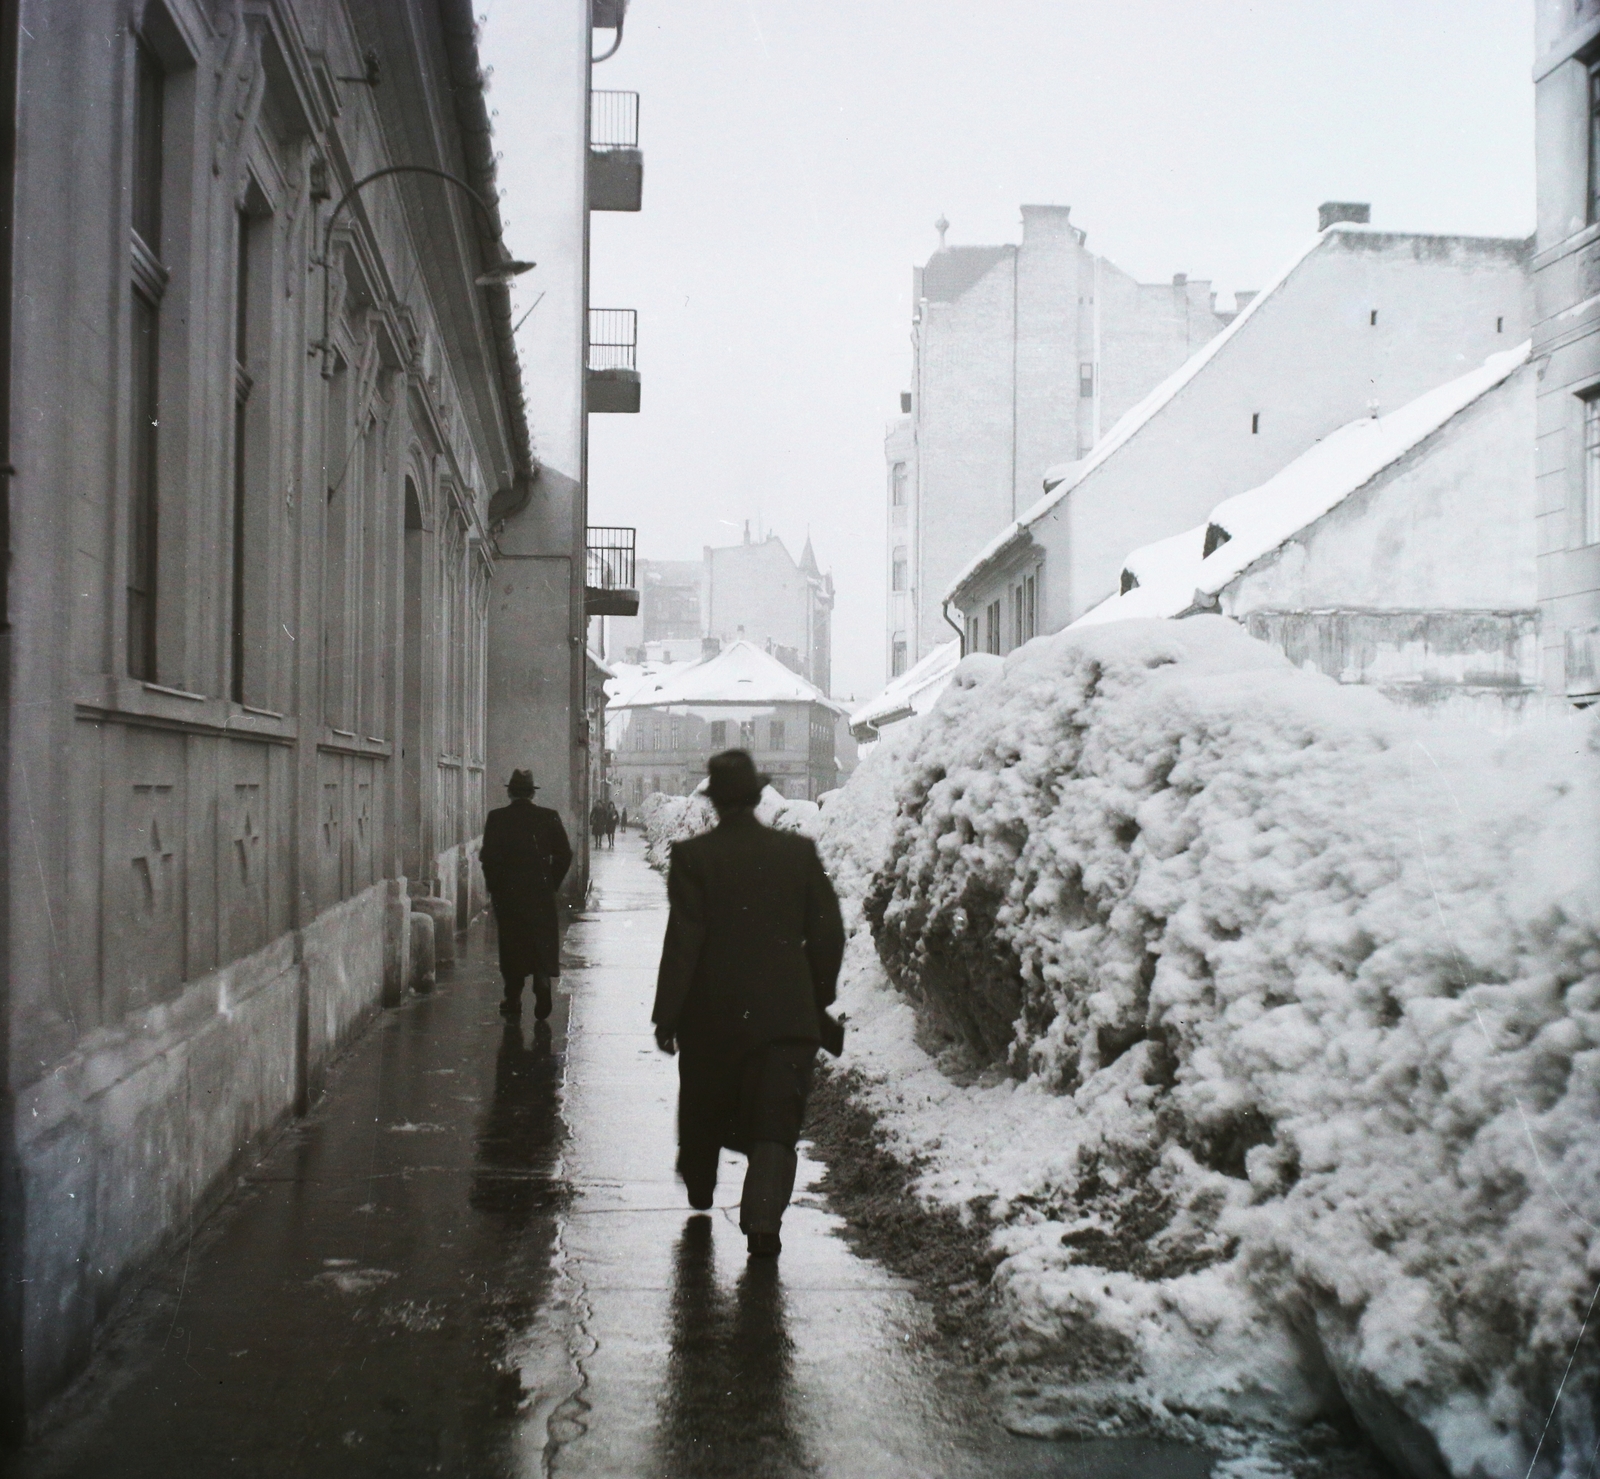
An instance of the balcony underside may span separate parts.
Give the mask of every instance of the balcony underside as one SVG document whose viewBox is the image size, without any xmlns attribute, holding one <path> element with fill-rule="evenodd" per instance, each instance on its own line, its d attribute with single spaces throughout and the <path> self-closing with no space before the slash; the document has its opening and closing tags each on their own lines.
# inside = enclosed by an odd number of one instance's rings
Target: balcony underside
<svg viewBox="0 0 1600 1479">
<path fill-rule="evenodd" d="M 640 377 L 638 371 L 625 369 L 590 369 L 587 373 L 587 409 L 592 413 L 637 413 L 640 409 Z"/>
<path fill-rule="evenodd" d="M 587 616 L 617 616 L 632 617 L 638 614 L 640 603 L 640 594 L 637 589 L 623 588 L 602 588 L 586 585 L 585 610 Z"/>
<path fill-rule="evenodd" d="M 634 148 L 590 149 L 588 171 L 588 203 L 591 211 L 637 212 L 641 209 L 643 164 L 642 150 Z"/>
</svg>

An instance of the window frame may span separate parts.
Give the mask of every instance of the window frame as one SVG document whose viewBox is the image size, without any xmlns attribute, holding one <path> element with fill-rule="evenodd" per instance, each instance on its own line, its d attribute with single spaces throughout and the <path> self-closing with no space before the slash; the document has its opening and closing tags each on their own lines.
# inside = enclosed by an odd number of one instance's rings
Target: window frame
<svg viewBox="0 0 1600 1479">
<path fill-rule="evenodd" d="M 1594 385 L 1578 395 L 1581 408 L 1579 445 L 1580 453 L 1580 473 L 1578 484 L 1581 499 L 1576 531 L 1580 548 L 1600 544 L 1600 385 Z"/>
</svg>

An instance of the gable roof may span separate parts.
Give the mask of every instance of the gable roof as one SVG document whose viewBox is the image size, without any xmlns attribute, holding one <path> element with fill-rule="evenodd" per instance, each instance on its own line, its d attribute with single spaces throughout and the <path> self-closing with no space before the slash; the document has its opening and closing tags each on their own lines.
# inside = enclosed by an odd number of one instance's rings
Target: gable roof
<svg viewBox="0 0 1600 1479">
<path fill-rule="evenodd" d="M 1215 594 L 1255 562 L 1285 544 L 1509 378 L 1529 360 L 1531 340 L 1510 351 L 1488 357 L 1482 366 L 1417 398 L 1384 417 L 1355 419 L 1320 441 L 1264 483 L 1218 503 L 1204 524 L 1132 552 L 1123 568 L 1138 581 L 1132 589 L 1108 598 L 1070 624 L 1073 628 L 1135 617 L 1175 617 Z M 1214 529 L 1212 553 L 1205 555 L 1208 531 Z"/>
<path fill-rule="evenodd" d="M 922 276 L 922 296 L 929 301 L 953 301 L 974 286 L 994 265 L 1017 251 L 1015 245 L 945 247 L 935 251 L 924 266 Z"/>
<path fill-rule="evenodd" d="M 850 714 L 850 727 L 858 739 L 871 737 L 858 731 L 875 730 L 881 726 L 924 712 L 936 702 L 961 659 L 959 641 L 953 639 L 934 649 L 906 672 L 892 680 L 876 697 Z"/>
<path fill-rule="evenodd" d="M 716 655 L 691 664 L 676 665 L 611 703 L 612 709 L 717 703 L 760 705 L 781 702 L 807 702 L 823 705 L 838 713 L 846 712 L 813 685 L 749 640 L 736 640 Z"/>
</svg>

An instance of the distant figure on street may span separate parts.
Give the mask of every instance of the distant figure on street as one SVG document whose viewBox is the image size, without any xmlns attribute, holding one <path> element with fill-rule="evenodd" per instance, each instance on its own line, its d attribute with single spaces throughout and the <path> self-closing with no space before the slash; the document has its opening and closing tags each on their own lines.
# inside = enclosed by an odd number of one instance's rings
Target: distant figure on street
<svg viewBox="0 0 1600 1479">
<path fill-rule="evenodd" d="M 591 806 L 589 817 L 593 847 L 598 848 L 601 844 L 604 836 L 606 817 L 605 802 L 597 798 Z"/>
<path fill-rule="evenodd" d="M 510 1020 L 520 1019 L 523 981 L 533 975 L 536 1018 L 544 1020 L 552 1010 L 551 981 L 560 975 L 560 946 L 555 895 L 572 861 L 572 849 L 557 811 L 532 804 L 536 788 L 529 770 L 514 770 L 507 786 L 510 804 L 490 811 L 486 817 L 480 861 L 491 896 L 498 934 L 500 967 L 504 982 L 504 997 L 499 1011 Z"/>
<path fill-rule="evenodd" d="M 614 802 L 608 799 L 605 804 L 606 811 L 605 826 L 606 841 L 608 848 L 614 849 L 616 832 L 618 827 L 619 817 L 618 809 Z"/>
<path fill-rule="evenodd" d="M 625 832 L 628 826 L 628 815 L 626 806 L 622 806 L 620 813 L 620 827 Z"/>
<path fill-rule="evenodd" d="M 792 1194 L 799 1137 L 819 1043 L 838 1053 L 843 1030 L 825 1011 L 833 1001 L 845 943 L 837 898 L 809 839 L 764 827 L 753 814 L 764 784 L 747 751 L 733 750 L 711 757 L 707 793 L 718 813 L 716 829 L 673 845 L 668 878 L 669 912 L 653 1014 L 656 1040 L 663 1053 L 679 1052 L 678 1169 L 695 1210 L 711 1208 L 721 1148 L 728 1147 L 749 1157 L 739 1217 L 752 1256 L 777 1255 L 782 1215 Z"/>
</svg>

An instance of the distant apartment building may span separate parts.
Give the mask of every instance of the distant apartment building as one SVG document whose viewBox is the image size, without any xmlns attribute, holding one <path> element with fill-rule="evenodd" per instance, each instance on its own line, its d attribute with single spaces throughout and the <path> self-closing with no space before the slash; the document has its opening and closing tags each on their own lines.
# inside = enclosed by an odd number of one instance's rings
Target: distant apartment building
<svg viewBox="0 0 1600 1479">
<path fill-rule="evenodd" d="M 725 547 L 704 547 L 702 581 L 702 633 L 725 646 L 743 640 L 762 648 L 827 695 L 831 690 L 831 623 L 834 600 L 833 577 L 820 571 L 809 536 L 797 562 L 776 534 L 753 541 L 747 524 L 743 543 Z"/>
<path fill-rule="evenodd" d="M 614 744 L 610 792 L 619 804 L 636 810 L 650 794 L 687 795 L 704 779 L 708 756 L 733 747 L 748 749 L 779 792 L 790 799 L 814 799 L 837 785 L 836 726 L 844 710 L 808 681 L 752 640 L 737 641 L 719 652 L 714 639 L 707 639 L 703 660 L 637 678 L 612 703 L 608 716 Z"/>
<path fill-rule="evenodd" d="M 1281 274 L 1217 336 L 1108 432 L 1092 454 L 1048 470 L 1040 499 L 971 554 L 941 594 L 962 614 L 967 649 L 1004 653 L 1041 632 L 1059 630 L 1118 590 L 1127 552 L 1193 528 L 1220 501 L 1261 485 L 1313 445 L 1358 418 L 1383 416 L 1525 340 L 1529 330 L 1529 241 L 1374 231 L 1367 224 L 1367 206 L 1330 203 L 1321 210 L 1318 233 Z"/>
<path fill-rule="evenodd" d="M 1070 223 L 1068 206 L 1025 205 L 1021 245 L 947 247 L 943 241 L 925 265 L 913 270 L 914 384 L 886 439 L 889 503 L 887 668 L 894 677 L 952 636 L 941 607 L 950 580 L 971 554 L 1037 499 L 1038 480 L 1051 461 L 1088 455 L 1113 423 L 1227 325 L 1232 315 L 1216 313 L 1210 282 L 1176 274 L 1170 283 L 1142 284 L 1086 248 L 1086 233 Z"/>
<path fill-rule="evenodd" d="M 1586 705 L 1600 699 L 1600 0 L 1537 0 L 1535 95 L 1536 109 L 1537 225 L 1533 266 L 1534 298 L 1533 356 L 1541 367 L 1538 400 L 1538 598 L 1541 615 L 1541 657 L 1546 687 Z"/>
<path fill-rule="evenodd" d="M 609 660 L 636 663 L 644 660 L 647 650 L 653 660 L 678 661 L 677 651 L 685 657 L 698 656 L 702 627 L 702 587 L 705 572 L 701 561 L 638 560 L 639 609 L 636 616 L 607 618 L 604 648 Z"/>
</svg>

